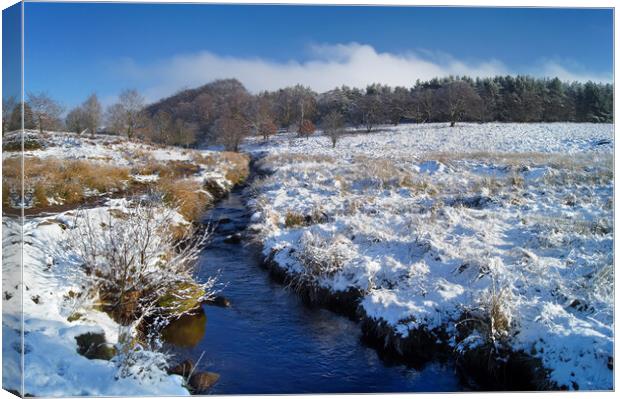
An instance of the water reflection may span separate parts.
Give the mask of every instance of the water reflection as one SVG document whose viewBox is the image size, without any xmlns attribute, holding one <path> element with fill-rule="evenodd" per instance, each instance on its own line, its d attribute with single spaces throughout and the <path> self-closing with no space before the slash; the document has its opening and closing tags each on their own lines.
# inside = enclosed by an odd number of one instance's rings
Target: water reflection
<svg viewBox="0 0 620 399">
<path fill-rule="evenodd" d="M 175 320 L 165 327 L 162 333 L 162 337 L 166 343 L 185 348 L 193 348 L 199 343 L 205 334 L 207 322 L 207 318 L 202 308 L 197 314 L 187 315 Z"/>
</svg>

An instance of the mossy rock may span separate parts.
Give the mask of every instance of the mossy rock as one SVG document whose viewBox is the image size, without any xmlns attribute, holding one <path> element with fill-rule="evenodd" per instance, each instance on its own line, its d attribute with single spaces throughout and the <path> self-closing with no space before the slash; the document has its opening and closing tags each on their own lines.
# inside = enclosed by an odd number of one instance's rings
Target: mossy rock
<svg viewBox="0 0 620 399">
<path fill-rule="evenodd" d="M 179 317 L 183 315 L 197 310 L 201 308 L 201 302 L 205 295 L 204 289 L 199 285 L 195 283 L 182 283 L 177 285 L 172 289 L 170 290 L 158 300 L 157 304 L 162 313 L 171 316 Z"/>
<path fill-rule="evenodd" d="M 74 312 L 68 316 L 67 321 L 72 322 L 76 321 L 83 317 L 83 315 L 82 314 L 78 312 Z"/>
<path fill-rule="evenodd" d="M 101 333 L 86 333 L 75 337 L 78 347 L 77 352 L 89 359 L 96 359 L 111 360 L 116 354 L 116 349 L 105 341 L 105 334 Z"/>
</svg>

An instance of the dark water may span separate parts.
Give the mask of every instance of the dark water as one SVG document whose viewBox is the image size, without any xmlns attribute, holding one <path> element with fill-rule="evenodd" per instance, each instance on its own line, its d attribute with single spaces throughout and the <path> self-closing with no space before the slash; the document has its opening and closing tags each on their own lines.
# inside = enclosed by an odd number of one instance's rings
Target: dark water
<svg viewBox="0 0 620 399">
<path fill-rule="evenodd" d="M 199 277 L 213 275 L 219 270 L 220 281 L 229 282 L 221 293 L 232 302 L 230 308 L 204 306 L 205 316 L 181 320 L 166 333 L 176 344 L 172 349 L 179 361 L 189 357 L 195 361 L 204 353 L 198 368 L 219 373 L 222 377 L 208 393 L 216 394 L 326 393 L 462 391 L 452 365 L 429 364 L 421 371 L 398 365 L 390 365 L 381 360 L 374 349 L 364 346 L 360 339 L 361 329 L 357 323 L 327 310 L 308 307 L 281 285 L 271 280 L 267 272 L 259 266 L 256 249 L 240 244 L 231 244 L 223 242 L 225 236 L 245 227 L 248 218 L 241 193 L 237 190 L 210 212 L 209 218 L 215 222 L 227 217 L 232 221 L 220 225 L 210 246 L 205 249 L 200 260 Z"/>
</svg>

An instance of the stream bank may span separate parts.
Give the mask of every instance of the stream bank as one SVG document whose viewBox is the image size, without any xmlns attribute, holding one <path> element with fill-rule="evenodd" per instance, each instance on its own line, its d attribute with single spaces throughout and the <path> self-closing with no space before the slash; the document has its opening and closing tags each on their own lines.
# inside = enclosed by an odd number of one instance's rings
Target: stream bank
<svg viewBox="0 0 620 399">
<path fill-rule="evenodd" d="M 163 334 L 169 340 L 165 348 L 173 353 L 177 361 L 188 359 L 200 362 L 196 368 L 209 370 L 220 374 L 220 380 L 207 392 L 211 394 L 253 394 L 407 392 L 460 391 L 464 389 L 451 363 L 429 362 L 420 368 L 406 367 L 365 344 L 359 322 L 318 306 L 309 306 L 301 297 L 286 289 L 264 269 L 259 248 L 251 245 L 243 234 L 250 217 L 242 187 L 237 187 L 208 213 L 205 220 L 215 227 L 213 238 L 203 251 L 197 267 L 197 280 L 217 274 L 220 281 L 228 282 L 219 293 L 230 301 L 230 307 L 203 306 L 204 314 L 191 319 L 183 318 L 171 324 Z M 243 235 L 240 243 L 230 239 L 238 233 Z"/>
</svg>

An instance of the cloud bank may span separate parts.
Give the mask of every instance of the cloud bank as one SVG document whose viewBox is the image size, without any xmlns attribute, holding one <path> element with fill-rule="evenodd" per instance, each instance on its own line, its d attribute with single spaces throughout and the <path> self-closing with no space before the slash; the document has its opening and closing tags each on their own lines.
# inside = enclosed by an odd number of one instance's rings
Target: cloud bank
<svg viewBox="0 0 620 399">
<path fill-rule="evenodd" d="M 486 77 L 498 75 L 522 73 L 542 77 L 559 76 L 562 80 L 575 81 L 611 81 L 611 76 L 597 76 L 581 75 L 570 71 L 558 63 L 546 62 L 533 71 L 512 71 L 499 61 L 492 59 L 476 62 L 466 62 L 442 53 L 418 52 L 398 53 L 378 52 L 372 46 L 355 43 L 329 45 L 316 45 L 311 47 L 309 61 L 274 62 L 260 58 L 245 58 L 222 56 L 206 51 L 193 54 L 180 55 L 152 64 L 139 64 L 127 59 L 117 67 L 124 76 L 144 87 L 144 94 L 150 102 L 173 93 L 182 88 L 195 87 L 216 79 L 237 78 L 252 92 L 276 89 L 300 83 L 321 92 L 343 85 L 362 87 L 375 82 L 392 85 L 412 86 L 417 79 L 423 80 L 451 75 L 466 75 L 474 77 Z"/>
</svg>

